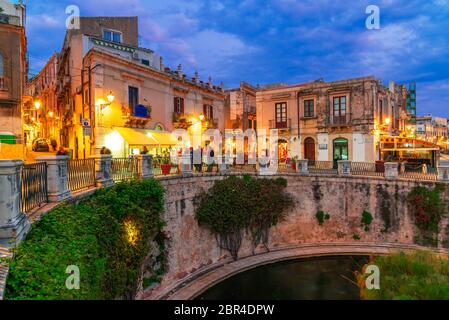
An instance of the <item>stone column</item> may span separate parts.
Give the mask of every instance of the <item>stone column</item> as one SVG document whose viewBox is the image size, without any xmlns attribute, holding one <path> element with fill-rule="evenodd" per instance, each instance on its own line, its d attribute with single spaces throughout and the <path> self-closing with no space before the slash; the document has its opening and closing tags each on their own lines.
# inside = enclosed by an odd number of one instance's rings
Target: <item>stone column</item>
<svg viewBox="0 0 449 320">
<path fill-rule="evenodd" d="M 351 175 L 351 161 L 344 160 L 340 160 L 339 162 L 338 160 L 338 174 L 341 176 L 347 176 Z"/>
<path fill-rule="evenodd" d="M 297 160 L 296 167 L 296 169 L 297 173 L 301 174 L 306 175 L 309 173 L 308 165 L 309 161 L 308 159 L 299 159 L 301 160 Z"/>
<path fill-rule="evenodd" d="M 70 198 L 71 198 L 71 193 L 68 187 L 68 169 L 67 164 L 68 160 L 68 156 L 48 156 L 44 157 L 41 157 L 34 159 L 38 162 L 47 162 L 47 180 L 48 194 L 49 202 L 61 202 Z"/>
<path fill-rule="evenodd" d="M 445 165 L 446 166 L 439 165 L 438 168 L 438 180 L 441 181 L 449 182 L 449 166 Z"/>
<path fill-rule="evenodd" d="M 385 163 L 385 179 L 389 180 L 393 180 L 398 179 L 399 175 L 399 164 L 397 163 L 392 162 L 389 162 Z"/>
<path fill-rule="evenodd" d="M 21 212 L 20 206 L 21 188 L 21 168 L 23 164 L 23 161 L 17 160 L 0 160 L 0 245 L 8 246 L 10 241 L 13 240 L 17 242 L 20 242 L 30 227 L 28 220 L 25 214 Z"/>
<path fill-rule="evenodd" d="M 150 179 L 154 177 L 153 170 L 153 160 L 152 156 L 147 154 L 142 154 L 144 155 L 136 155 L 134 156 L 137 161 L 138 165 L 137 164 L 138 172 L 138 178 L 142 180 L 145 179 Z"/>
<path fill-rule="evenodd" d="M 96 186 L 99 187 L 108 187 L 113 186 L 114 182 L 112 178 L 112 155 L 100 155 L 96 156 L 91 156 L 90 158 L 95 160 L 96 182 Z"/>
<path fill-rule="evenodd" d="M 192 164 L 192 159 L 190 154 L 190 150 L 186 150 L 183 155 L 181 161 L 181 173 L 182 177 L 189 177 L 193 175 L 192 168 L 193 162 Z"/>
<path fill-rule="evenodd" d="M 226 158 L 224 155 L 221 160 L 221 163 L 219 163 L 219 173 L 223 175 L 229 174 L 230 170 L 229 171 L 229 166 L 226 162 Z"/>
</svg>

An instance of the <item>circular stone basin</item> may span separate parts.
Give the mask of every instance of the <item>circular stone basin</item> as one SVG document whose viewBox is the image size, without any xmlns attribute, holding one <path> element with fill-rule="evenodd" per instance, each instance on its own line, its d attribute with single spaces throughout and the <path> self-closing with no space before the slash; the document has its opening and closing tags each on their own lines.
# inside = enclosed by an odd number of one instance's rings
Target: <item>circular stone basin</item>
<svg viewBox="0 0 449 320">
<path fill-rule="evenodd" d="M 354 256 L 346 257 L 327 257 L 297 260 L 273 264 L 261 267 L 239 274 L 216 285 L 197 298 L 197 300 L 356 300 L 360 299 L 360 292 L 355 282 L 354 271 L 360 271 L 368 261 L 367 257 Z"/>
</svg>

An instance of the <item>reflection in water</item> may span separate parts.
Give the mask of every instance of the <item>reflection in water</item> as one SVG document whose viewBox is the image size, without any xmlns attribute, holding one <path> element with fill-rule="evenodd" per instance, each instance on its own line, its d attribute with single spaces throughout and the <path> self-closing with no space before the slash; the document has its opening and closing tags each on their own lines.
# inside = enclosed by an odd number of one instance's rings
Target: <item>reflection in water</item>
<svg viewBox="0 0 449 320">
<path fill-rule="evenodd" d="M 359 299 L 359 290 L 355 283 L 354 271 L 361 270 L 362 266 L 369 260 L 365 257 L 323 257 L 325 258 L 307 259 L 279 263 L 254 269 L 235 276 L 210 289 L 197 299 L 202 300 L 319 300 L 354 300 Z"/>
</svg>

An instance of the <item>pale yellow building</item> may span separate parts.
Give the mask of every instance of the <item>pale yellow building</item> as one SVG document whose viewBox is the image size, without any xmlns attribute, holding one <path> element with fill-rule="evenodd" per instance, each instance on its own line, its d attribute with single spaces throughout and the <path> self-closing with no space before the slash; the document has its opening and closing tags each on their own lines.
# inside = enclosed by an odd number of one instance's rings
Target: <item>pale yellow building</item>
<svg viewBox="0 0 449 320">
<path fill-rule="evenodd" d="M 62 143 L 72 151 L 74 157 L 82 158 L 99 153 L 102 147 L 108 147 L 115 157 L 124 157 L 140 152 L 145 146 L 152 153 L 159 153 L 164 149 L 174 146 L 179 142 L 170 135 L 171 130 L 179 127 L 190 129 L 200 122 L 200 131 L 209 128 L 216 128 L 224 131 L 225 124 L 224 113 L 224 87 L 213 86 L 210 79 L 206 82 L 201 81 L 196 73 L 193 78 L 186 77 L 181 65 L 174 71 L 164 66 L 162 58 L 153 51 L 138 46 L 138 36 L 137 17 L 93 17 L 81 19 L 81 30 L 68 30 L 58 64 L 59 68 L 58 74 L 59 82 L 58 89 L 59 103 L 65 106 L 63 131 L 66 138 Z"/>
</svg>

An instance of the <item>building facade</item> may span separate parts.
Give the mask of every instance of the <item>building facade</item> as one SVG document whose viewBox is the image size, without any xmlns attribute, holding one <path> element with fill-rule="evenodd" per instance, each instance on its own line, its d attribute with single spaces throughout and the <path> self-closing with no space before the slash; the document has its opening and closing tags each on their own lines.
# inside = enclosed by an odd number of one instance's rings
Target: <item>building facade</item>
<svg viewBox="0 0 449 320">
<path fill-rule="evenodd" d="M 80 30 L 68 30 L 58 61 L 58 82 L 57 87 L 58 103 L 64 111 L 62 117 L 62 144 L 71 150 L 74 158 L 83 158 L 100 152 L 101 147 L 108 147 L 116 157 L 124 157 L 138 153 L 145 147 L 152 153 L 156 154 L 177 144 L 169 132 L 177 128 L 203 131 L 209 127 L 224 130 L 225 124 L 223 87 L 214 86 L 210 79 L 206 82 L 201 81 L 197 73 L 190 79 L 184 74 L 181 64 L 176 70 L 172 70 L 164 65 L 162 58 L 151 50 L 138 47 L 138 17 L 81 17 Z"/>
<path fill-rule="evenodd" d="M 26 58 L 27 42 L 25 32 L 25 7 L 20 0 L 18 4 L 14 4 L 8 1 L 0 0 L 0 104 L 0 158 L 9 159 L 13 158 L 18 159 L 24 159 L 24 139 L 22 129 L 22 109 L 23 99 L 27 75 L 27 62 Z"/>
<path fill-rule="evenodd" d="M 385 87 L 374 76 L 326 83 L 322 80 L 293 86 L 281 85 L 266 87 L 257 92 L 257 119 L 259 128 L 272 129 L 277 129 L 279 136 L 279 158 L 281 162 L 294 157 L 320 161 L 349 160 L 359 162 L 374 162 L 382 157 L 381 146 L 382 135 L 399 135 L 400 130 L 406 126 L 407 118 L 405 111 L 406 107 L 406 89 L 391 82 L 389 87 Z"/>
<path fill-rule="evenodd" d="M 54 54 L 49 60 L 39 74 L 30 80 L 27 86 L 27 95 L 30 97 L 24 105 L 24 134 L 27 138 L 27 146 L 29 150 L 32 143 L 36 138 L 43 138 L 49 141 L 55 140 L 59 146 L 62 139 L 60 129 L 62 125 L 62 110 L 57 102 L 56 85 L 57 87 L 57 54 Z"/>
<path fill-rule="evenodd" d="M 448 149 L 449 134 L 449 130 L 448 119 L 439 117 L 434 117 L 429 114 L 429 115 L 416 118 L 416 135 L 422 140 L 428 141 L 437 144 L 444 149 Z"/>
<path fill-rule="evenodd" d="M 226 90 L 226 110 L 228 110 L 226 128 L 233 129 L 240 129 L 244 131 L 251 129 L 257 130 L 257 115 L 256 98 L 257 88 L 254 87 L 247 83 L 242 81 L 239 88 Z"/>
</svg>

